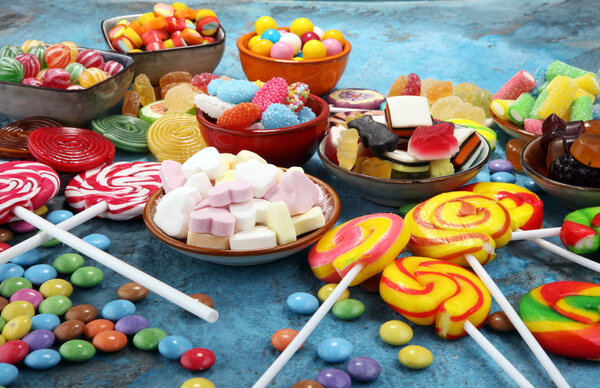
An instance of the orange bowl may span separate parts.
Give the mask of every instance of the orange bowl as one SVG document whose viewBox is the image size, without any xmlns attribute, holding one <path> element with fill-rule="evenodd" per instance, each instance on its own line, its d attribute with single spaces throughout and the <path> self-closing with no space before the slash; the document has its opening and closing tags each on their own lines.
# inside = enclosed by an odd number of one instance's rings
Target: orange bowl
<svg viewBox="0 0 600 388">
<path fill-rule="evenodd" d="M 266 81 L 274 77 L 283 77 L 288 83 L 299 82 L 303 82 L 309 85 L 311 93 L 318 95 L 322 95 L 334 88 L 343 74 L 346 67 L 351 49 L 351 45 L 347 40 L 344 44 L 342 52 L 338 54 L 324 58 L 298 61 L 276 59 L 256 54 L 249 50 L 247 46 L 249 41 L 257 33 L 251 32 L 240 37 L 237 41 L 241 64 L 245 74 L 249 80 L 253 81 L 257 80 Z M 289 28 L 284 27 L 283 29 L 289 31 Z"/>
</svg>

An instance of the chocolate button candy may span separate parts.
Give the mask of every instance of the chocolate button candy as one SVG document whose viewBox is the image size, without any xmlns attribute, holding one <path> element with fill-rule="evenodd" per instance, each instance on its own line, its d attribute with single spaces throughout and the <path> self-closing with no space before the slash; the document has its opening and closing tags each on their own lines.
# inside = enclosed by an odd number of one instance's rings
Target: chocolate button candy
<svg viewBox="0 0 600 388">
<path fill-rule="evenodd" d="M 0 242 L 4 243 L 8 242 L 13 238 L 13 234 L 10 230 L 2 228 L 1 230 L 0 228 Z"/>
<path fill-rule="evenodd" d="M 56 327 L 53 331 L 57 341 L 61 342 L 65 342 L 79 337 L 83 334 L 85 328 L 85 324 L 81 321 L 77 320 L 67 320 Z"/>
<path fill-rule="evenodd" d="M 97 308 L 92 305 L 85 304 L 75 306 L 68 310 L 65 314 L 65 320 L 76 320 L 84 322 L 82 323 L 87 323 L 93 320 L 97 317 L 98 312 Z"/>
<path fill-rule="evenodd" d="M 120 287 L 117 292 L 118 299 L 124 299 L 133 302 L 141 301 L 148 295 L 149 291 L 148 289 L 134 282 L 128 282 Z"/>
<path fill-rule="evenodd" d="M 190 294 L 189 296 L 197 300 L 201 303 L 204 304 L 209 307 L 212 308 L 214 307 L 214 302 L 211 297 L 205 294 L 201 293 L 196 293 L 194 294 Z"/>
<path fill-rule="evenodd" d="M 90 342 L 82 340 L 72 340 L 65 343 L 59 348 L 59 352 L 62 357 L 67 360 L 73 362 L 83 362 L 88 360 L 93 357 L 96 351 L 94 347 Z"/>
<path fill-rule="evenodd" d="M 8 304 L 9 304 L 9 301 L 5 298 L 0 296 L 0 310 L 1 312 L 3 308 Z"/>
<path fill-rule="evenodd" d="M 502 332 L 508 332 L 515 331 L 515 328 L 506 315 L 503 311 L 499 311 L 490 315 L 487 320 L 488 325 L 494 330 Z"/>
</svg>

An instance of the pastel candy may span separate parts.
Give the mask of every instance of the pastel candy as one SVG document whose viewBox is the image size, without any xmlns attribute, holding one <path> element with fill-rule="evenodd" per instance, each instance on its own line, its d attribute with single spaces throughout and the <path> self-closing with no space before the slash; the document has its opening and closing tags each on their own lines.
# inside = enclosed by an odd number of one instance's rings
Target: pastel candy
<svg viewBox="0 0 600 388">
<path fill-rule="evenodd" d="M 235 226 L 235 218 L 228 210 L 221 208 L 206 207 L 198 210 L 195 210 L 189 214 L 189 230 L 194 233 L 200 233 L 198 234 L 209 233 L 221 237 L 225 237 L 233 235 Z"/>
<path fill-rule="evenodd" d="M 246 230 L 250 229 L 254 227 L 256 222 L 256 210 L 253 202 L 248 201 L 243 203 L 231 204 L 229 208 L 230 213 L 235 217 L 235 229 L 240 230 Z"/>
<path fill-rule="evenodd" d="M 231 237 L 229 241 L 231 250 L 263 249 L 277 246 L 277 238 L 275 232 L 264 226 L 256 226 L 250 229 L 238 232 Z"/>
<path fill-rule="evenodd" d="M 226 182 L 231 181 L 235 179 L 235 170 L 226 170 L 224 174 L 215 180 L 215 185 Z"/>
<path fill-rule="evenodd" d="M 216 236 L 212 234 L 204 233 L 195 233 L 188 230 L 187 244 L 190 245 L 205 248 L 219 249 L 226 250 L 230 249 L 229 242 L 229 237 Z"/>
<path fill-rule="evenodd" d="M 195 154 L 183 163 L 182 168 L 187 179 L 198 172 L 203 172 L 207 175 L 209 179 L 216 179 L 224 173 L 225 167 L 217 149 L 213 147 L 206 147 Z"/>
<path fill-rule="evenodd" d="M 274 202 L 270 205 L 267 216 L 267 227 L 276 233 L 278 245 L 285 244 L 296 240 L 296 233 L 294 227 L 287 205 L 284 202 L 280 201 L 278 202 Z"/>
<path fill-rule="evenodd" d="M 166 234 L 172 237 L 184 239 L 187 236 L 190 213 L 194 210 L 196 203 L 202 200 L 198 191 L 192 187 L 179 187 L 164 195 L 156 208 L 156 212 L 154 216 L 154 221 L 159 228 Z"/>
<path fill-rule="evenodd" d="M 171 160 L 166 160 L 161 163 L 159 174 L 164 189 L 166 193 L 170 192 L 174 189 L 185 185 L 186 181 L 186 177 L 183 173 L 182 166 L 179 162 Z"/>
<path fill-rule="evenodd" d="M 325 225 L 325 219 L 321 207 L 315 206 L 306 212 L 302 214 L 292 217 L 292 220 L 296 234 L 297 236 L 320 228 Z"/>
<path fill-rule="evenodd" d="M 264 164 L 267 164 L 266 160 L 257 154 L 251 151 L 246 150 L 242 150 L 240 151 L 239 151 L 235 158 L 236 158 L 236 164 L 239 163 L 246 162 L 252 159 L 254 159 Z"/>
<path fill-rule="evenodd" d="M 233 203 L 240 203 L 248 201 L 253 198 L 253 187 L 247 182 L 240 180 L 232 180 L 234 181 L 225 182 L 215 186 L 208 191 L 208 199 L 211 206 L 216 207 L 223 207 Z"/>
<path fill-rule="evenodd" d="M 235 166 L 237 164 L 237 160 L 236 156 L 230 153 L 220 153 L 221 158 L 226 170 L 232 170 Z"/>
<path fill-rule="evenodd" d="M 262 198 L 272 186 L 276 184 L 280 171 L 277 167 L 271 164 L 264 164 L 255 159 L 248 160 L 250 161 L 238 163 L 235 167 L 235 175 L 236 179 L 248 182 L 254 188 L 254 197 L 258 198 Z"/>
<path fill-rule="evenodd" d="M 320 193 L 318 186 L 313 182 L 302 172 L 298 170 L 288 170 L 280 177 L 280 183 L 272 188 L 264 197 L 271 202 L 281 201 L 285 202 L 291 215 L 295 215 L 303 213 L 307 211 L 315 205 L 319 199 Z"/>
<path fill-rule="evenodd" d="M 204 200 L 208 197 L 208 191 L 213 187 L 207 175 L 203 172 L 198 172 L 198 173 L 191 175 L 187 180 L 184 185 L 184 187 L 192 187 L 197 189 L 201 195 Z"/>
<path fill-rule="evenodd" d="M 258 199 L 256 198 L 251 200 L 254 206 L 256 223 L 266 223 L 268 218 L 268 211 L 270 207 L 270 202 L 266 200 L 262 199 Z"/>
</svg>

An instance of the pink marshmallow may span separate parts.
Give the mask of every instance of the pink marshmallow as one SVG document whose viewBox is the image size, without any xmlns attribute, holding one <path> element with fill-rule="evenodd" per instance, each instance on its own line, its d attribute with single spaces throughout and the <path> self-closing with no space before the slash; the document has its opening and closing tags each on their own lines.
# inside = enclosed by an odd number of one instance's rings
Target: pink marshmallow
<svg viewBox="0 0 600 388">
<path fill-rule="evenodd" d="M 208 199 L 204 199 L 197 203 L 194 209 L 195 210 L 199 210 L 210 206 Z"/>
<path fill-rule="evenodd" d="M 534 76 L 525 70 L 522 70 L 518 72 L 492 96 L 492 100 L 497 99 L 501 99 L 516 100 L 522 93 L 529 92 L 535 87 L 537 83 Z"/>
<path fill-rule="evenodd" d="M 288 170 L 281 176 L 279 184 L 271 188 L 267 193 L 264 198 L 271 202 L 284 201 L 288 207 L 290 215 L 302 214 L 310 209 L 318 202 L 322 195 L 318 186 L 309 179 L 303 172 L 296 170 Z"/>
<path fill-rule="evenodd" d="M 239 180 L 234 180 L 221 183 L 215 186 L 208 191 L 208 199 L 211 206 L 216 207 L 221 207 L 229 205 L 231 203 L 239 203 L 248 201 L 253 198 L 253 187 L 247 182 Z"/>
<path fill-rule="evenodd" d="M 179 162 L 171 160 L 164 160 L 161 164 L 159 176 L 166 194 L 176 188 L 183 186 L 186 182 L 186 178 L 182 170 L 182 166 Z"/>
<path fill-rule="evenodd" d="M 542 126 L 543 120 L 533 119 L 525 119 L 524 122 L 524 130 L 531 133 L 538 135 L 542 135 Z"/>
<path fill-rule="evenodd" d="M 208 233 L 218 236 L 225 237 L 233 235 L 235 227 L 235 218 L 227 209 L 219 208 L 206 207 L 192 212 L 189 217 L 189 231 L 196 233 Z"/>
</svg>

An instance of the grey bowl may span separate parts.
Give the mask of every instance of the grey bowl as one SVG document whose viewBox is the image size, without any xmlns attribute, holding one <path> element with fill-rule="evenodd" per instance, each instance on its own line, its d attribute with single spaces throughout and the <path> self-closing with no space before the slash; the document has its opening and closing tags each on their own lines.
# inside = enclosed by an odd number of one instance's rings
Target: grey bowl
<svg viewBox="0 0 600 388">
<path fill-rule="evenodd" d="M 420 202 L 441 193 L 453 190 L 463 185 L 480 172 L 490 158 L 491 152 L 490 146 L 482 136 L 478 135 L 485 147 L 475 163 L 471 168 L 443 177 L 420 179 L 386 179 L 373 177 L 347 170 L 329 160 L 324 151 L 326 138 L 322 140 L 318 149 L 318 155 L 329 171 L 346 184 L 356 190 L 360 195 L 368 200 L 381 205 L 397 207 L 407 203 Z"/>
<path fill-rule="evenodd" d="M 126 55 L 94 49 L 102 54 L 105 61 L 113 60 L 122 64 L 124 68 L 118 73 L 97 84 L 85 89 L 69 90 L 57 89 L 0 81 L 0 112 L 13 119 L 20 119 L 31 116 L 43 116 L 55 119 L 67 126 L 80 127 L 107 111 L 121 100 L 133 79 L 133 60 Z"/>
<path fill-rule="evenodd" d="M 148 76 L 152 84 L 158 84 L 160 77 L 165 74 L 172 71 L 187 71 L 193 75 L 205 72 L 211 73 L 218 65 L 223 55 L 225 47 L 225 31 L 221 26 L 215 37 L 216 41 L 208 44 L 164 49 L 159 51 L 137 52 L 124 54 L 135 60 L 135 75 L 143 73 Z M 115 51 L 112 46 L 108 37 L 108 33 L 121 19 L 134 20 L 143 14 L 135 14 L 131 15 L 119 16 L 102 21 L 101 27 L 106 44 L 111 50 Z"/>
</svg>

